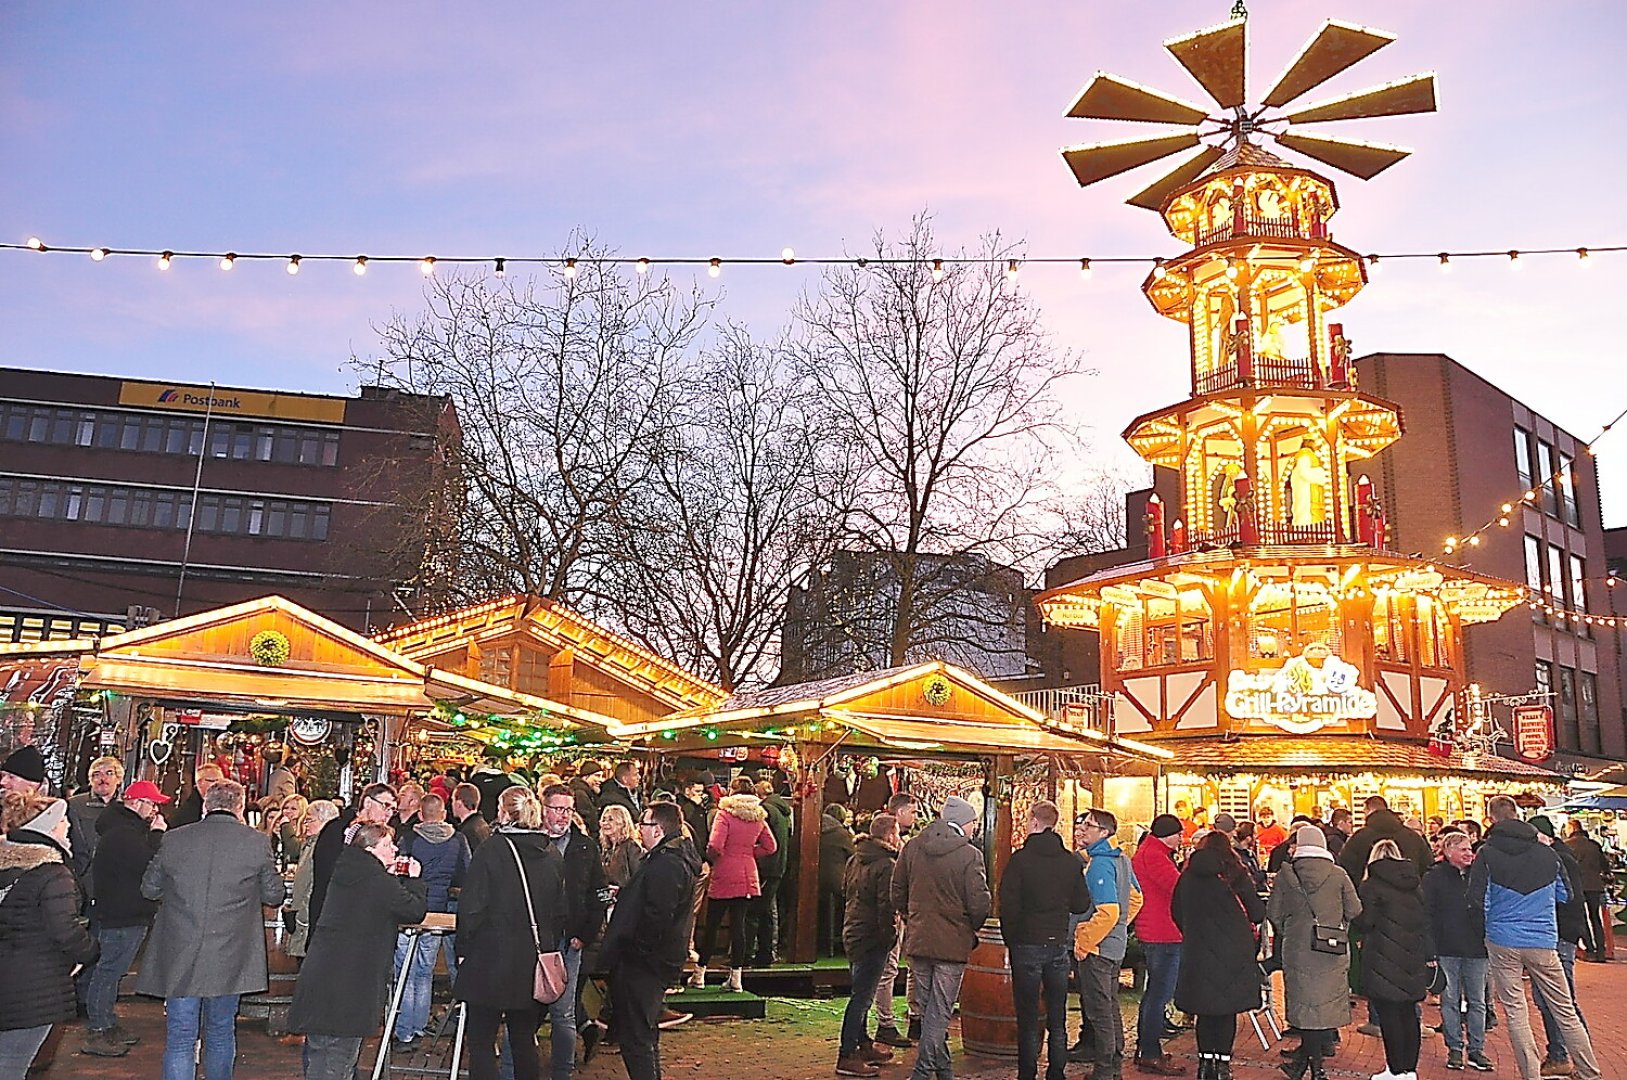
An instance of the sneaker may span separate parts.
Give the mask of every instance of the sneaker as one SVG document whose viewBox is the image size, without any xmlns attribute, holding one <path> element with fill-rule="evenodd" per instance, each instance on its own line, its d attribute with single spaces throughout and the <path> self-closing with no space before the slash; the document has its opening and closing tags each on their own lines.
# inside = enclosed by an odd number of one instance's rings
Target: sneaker
<svg viewBox="0 0 1627 1080">
<path fill-rule="evenodd" d="M 1468 1056 L 1468 1063 L 1470 1067 L 1478 1071 L 1487 1072 L 1494 1071 L 1494 1065 L 1483 1052 L 1470 1052 Z"/>
<path fill-rule="evenodd" d="M 1372 1074 L 1371 1080 L 1401 1080 L 1401 1077 L 1386 1068 L 1383 1072 Z"/>
<path fill-rule="evenodd" d="M 1458 1049 L 1449 1049 L 1447 1053 L 1446 1066 L 1447 1070 L 1462 1071 L 1465 1067 L 1465 1061 L 1463 1052 Z"/>
<path fill-rule="evenodd" d="M 1566 1077 L 1573 1075 L 1574 1067 L 1569 1060 L 1560 1060 L 1546 1059 L 1541 1063 L 1540 1076 L 1547 1080 L 1547 1078 Z"/>
<path fill-rule="evenodd" d="M 872 1041 L 861 1047 L 859 1056 L 864 1060 L 878 1065 L 890 1062 L 894 1056 L 892 1051 L 885 1046 Z"/>
<path fill-rule="evenodd" d="M 852 1077 L 877 1077 L 881 1074 L 879 1068 L 874 1064 L 866 1061 L 856 1056 L 844 1056 L 839 1059 L 835 1072 L 837 1076 Z"/>
<path fill-rule="evenodd" d="M 874 1042 L 902 1049 L 913 1047 L 914 1043 L 908 1038 L 898 1032 L 896 1026 L 890 1025 L 884 1025 L 877 1028 Z"/>
<path fill-rule="evenodd" d="M 693 1019 L 693 1014 L 676 1011 L 670 1008 L 665 1008 L 656 1026 L 662 1030 L 669 1030 Z"/>
<path fill-rule="evenodd" d="M 90 1031 L 80 1048 L 80 1053 L 100 1057 L 121 1057 L 128 1053 L 130 1047 L 112 1038 L 112 1028 L 100 1031 Z"/>
<path fill-rule="evenodd" d="M 918 1042 L 921 1038 L 922 1027 L 920 1018 L 909 1018 L 907 1025 L 907 1035 L 908 1039 Z"/>
<path fill-rule="evenodd" d="M 141 1037 L 131 1032 L 116 1021 L 109 1033 L 114 1040 L 126 1046 L 132 1046 L 137 1044 L 141 1041 Z"/>
<path fill-rule="evenodd" d="M 1360 1034 L 1377 1037 L 1382 1037 L 1382 1031 L 1379 1025 L 1371 1022 L 1367 1022 L 1357 1026 L 1356 1031 Z"/>
</svg>

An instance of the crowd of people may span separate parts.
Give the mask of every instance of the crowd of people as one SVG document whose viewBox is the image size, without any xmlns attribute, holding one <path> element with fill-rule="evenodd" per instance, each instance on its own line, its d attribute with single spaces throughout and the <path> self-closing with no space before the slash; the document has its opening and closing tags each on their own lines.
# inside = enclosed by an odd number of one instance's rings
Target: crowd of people
<svg viewBox="0 0 1627 1080">
<path fill-rule="evenodd" d="M 348 1080 L 388 1012 L 390 1046 L 409 1049 L 436 1027 L 431 998 L 438 958 L 464 1014 L 470 1077 L 565 1078 L 609 1041 L 617 1044 L 630 1080 L 659 1080 L 661 1029 L 686 1018 L 667 1007 L 665 994 L 685 977 L 699 987 L 719 952 L 727 954 L 724 988 L 739 991 L 746 966 L 772 960 L 793 824 L 781 774 L 738 775 L 725 786 L 703 772 L 646 783 L 639 763 L 584 761 L 526 782 L 488 768 L 366 785 L 347 806 L 281 789 L 255 801 L 214 762 L 199 765 L 186 796 L 174 803 L 149 779 L 126 784 L 118 758 L 96 759 L 83 792 L 66 801 L 47 794 L 40 755 L 26 748 L 0 763 L 0 1080 L 20 1080 L 53 1033 L 84 1014 L 84 1054 L 120 1058 L 139 1039 L 118 1022 L 118 984 L 135 965 L 137 992 L 165 1000 L 164 1080 L 228 1080 L 236 1058 L 235 1022 L 241 998 L 268 988 L 263 904 L 285 908 L 287 953 L 301 959 L 288 1026 L 304 1036 L 304 1076 Z M 1091 1080 L 1118 1080 L 1125 1070 L 1180 1077 L 1189 1067 L 1166 1052 L 1171 1004 L 1196 1027 L 1198 1080 L 1229 1080 L 1239 1017 L 1261 1009 L 1280 969 L 1284 1013 L 1296 1039 L 1281 1068 L 1293 1080 L 1323 1080 L 1359 997 L 1367 1000 L 1363 1033 L 1382 1037 L 1387 1069 L 1373 1080 L 1416 1080 L 1424 1000 L 1438 992 L 1449 1069 L 1493 1070 L 1484 1037 L 1501 1004 L 1520 1077 L 1601 1076 L 1574 988 L 1574 961 L 1604 958 L 1603 904 L 1610 856 L 1575 820 L 1562 841 L 1546 816 L 1523 820 L 1512 799 L 1492 798 L 1482 823 L 1404 820 L 1374 796 L 1355 830 L 1348 809 L 1278 822 L 1266 806 L 1249 822 L 1181 804 L 1149 821 L 1131 852 L 1120 848 L 1121 822 L 1099 807 L 1076 816 L 1066 845 L 1056 804 L 1035 802 L 997 888 L 1017 1026 L 1018 1080 L 1060 1080 L 1069 1061 L 1089 1064 Z M 915 1046 L 912 1080 L 953 1076 L 948 1034 L 964 976 L 994 905 L 974 804 L 949 795 L 929 818 L 913 794 L 889 790 L 852 830 L 841 806 L 821 820 L 821 891 L 834 901 L 853 987 L 841 1023 L 836 1074 L 875 1077 Z M 1147 973 L 1131 1050 L 1120 1019 L 1117 989 L 1134 941 Z M 538 958 L 558 953 L 559 994 L 539 991 Z M 907 1026 L 893 1015 L 893 986 L 906 959 Z M 1069 1043 L 1069 984 L 1080 994 L 1081 1032 Z M 1527 1008 L 1527 979 L 1543 1022 L 1542 1048 Z"/>
</svg>

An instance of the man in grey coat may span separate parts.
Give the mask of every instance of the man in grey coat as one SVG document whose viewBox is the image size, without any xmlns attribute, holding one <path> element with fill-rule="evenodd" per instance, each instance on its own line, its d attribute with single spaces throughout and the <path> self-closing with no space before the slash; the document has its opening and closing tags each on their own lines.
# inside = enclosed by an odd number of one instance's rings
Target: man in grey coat
<svg viewBox="0 0 1627 1080">
<path fill-rule="evenodd" d="M 286 891 L 273 859 L 268 837 L 242 823 L 245 795 L 242 784 L 224 780 L 212 785 L 203 799 L 203 818 L 198 823 L 170 830 L 142 878 L 141 894 L 160 903 L 135 988 L 140 993 L 166 998 L 167 1031 L 162 1080 L 192 1080 L 195 1074 L 194 1048 L 202 1030 L 205 1080 L 230 1080 L 236 1052 L 235 1021 L 240 994 L 264 991 L 268 985 L 262 905 L 281 905 Z"/>
</svg>

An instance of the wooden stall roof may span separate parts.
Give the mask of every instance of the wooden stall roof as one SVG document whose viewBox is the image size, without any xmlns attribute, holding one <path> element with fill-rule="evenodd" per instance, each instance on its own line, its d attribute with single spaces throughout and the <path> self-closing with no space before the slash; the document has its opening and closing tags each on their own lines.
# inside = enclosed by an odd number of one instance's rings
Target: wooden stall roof
<svg viewBox="0 0 1627 1080">
<path fill-rule="evenodd" d="M 1425 745 L 1414 741 L 1319 734 L 1307 736 L 1246 736 L 1236 739 L 1205 737 L 1170 739 L 1160 744 L 1175 751 L 1173 770 L 1201 773 L 1234 772 L 1286 775 L 1309 772 L 1334 773 L 1409 773 L 1467 777 L 1539 784 L 1564 784 L 1568 778 L 1533 764 L 1496 755 L 1465 755 L 1455 748 L 1446 756 L 1431 754 Z"/>
<path fill-rule="evenodd" d="M 968 671 L 940 661 L 735 693 L 714 707 L 690 709 L 661 720 L 636 724 L 611 724 L 609 736 L 655 749 L 681 750 L 778 741 L 842 741 L 844 746 L 907 752 L 1045 754 L 1118 753 L 1144 760 L 1168 760 L 1170 751 L 1137 742 L 1052 727 L 1046 716 L 997 690 Z"/>
<path fill-rule="evenodd" d="M 501 688 L 417 662 L 279 596 L 271 596 L 99 638 L 0 648 L 0 663 L 15 658 L 78 654 L 79 686 L 139 696 L 210 703 L 253 710 L 302 709 L 428 716 L 439 703 L 505 717 L 523 717 L 539 714 L 602 738 L 608 718 L 539 697 Z M 255 659 L 249 644 L 265 631 L 279 632 L 288 643 L 288 657 L 279 664 L 263 664 Z"/>
<path fill-rule="evenodd" d="M 536 596 L 510 595 L 391 629 L 377 636 L 379 643 L 419 661 L 463 666 L 469 664 L 470 648 L 487 650 L 521 640 L 551 657 L 564 656 L 584 664 L 619 685 L 651 699 L 647 714 L 662 715 L 681 710 L 716 706 L 728 696 L 724 690 L 637 643 L 602 626 L 563 605 Z M 568 689 L 550 687 L 550 698 L 566 698 Z"/>
</svg>

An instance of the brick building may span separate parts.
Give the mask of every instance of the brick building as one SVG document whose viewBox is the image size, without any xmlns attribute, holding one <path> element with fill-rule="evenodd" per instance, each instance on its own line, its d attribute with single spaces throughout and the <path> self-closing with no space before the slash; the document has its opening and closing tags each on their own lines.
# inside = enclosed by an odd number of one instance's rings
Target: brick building
<svg viewBox="0 0 1627 1080">
<path fill-rule="evenodd" d="M 447 448 L 459 433 L 451 402 L 372 387 L 346 397 L 187 385 L 0 367 L 0 642 L 67 637 L 278 593 L 348 626 L 365 630 L 416 600 L 452 568 L 433 542 L 446 515 Z"/>
</svg>

